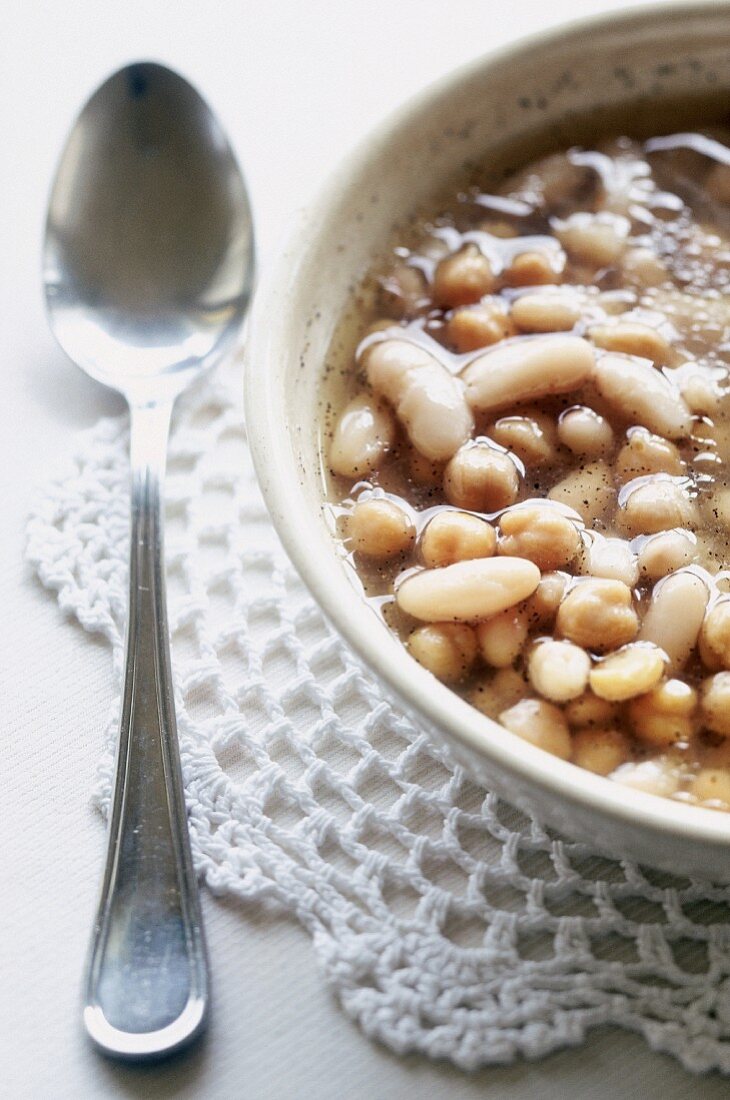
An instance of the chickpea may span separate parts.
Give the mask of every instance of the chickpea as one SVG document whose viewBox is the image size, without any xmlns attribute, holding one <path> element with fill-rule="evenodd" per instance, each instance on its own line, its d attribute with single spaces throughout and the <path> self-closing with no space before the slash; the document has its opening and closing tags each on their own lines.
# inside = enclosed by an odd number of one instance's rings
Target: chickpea
<svg viewBox="0 0 730 1100">
<path fill-rule="evenodd" d="M 637 616 L 632 606 L 632 591 L 621 581 L 591 578 L 577 584 L 565 597 L 558 611 L 556 622 L 558 633 L 588 650 L 603 653 L 617 648 L 632 641 L 637 634 L 639 625 Z"/>
<path fill-rule="evenodd" d="M 445 307 L 457 307 L 477 302 L 494 289 L 495 277 L 487 257 L 483 255 L 475 244 L 467 244 L 459 251 L 441 260 L 435 270 L 433 282 L 433 297 L 438 304 Z"/>
<path fill-rule="evenodd" d="M 568 331 L 572 329 L 580 319 L 581 313 L 580 302 L 576 295 L 549 293 L 530 293 L 522 295 L 513 302 L 511 312 L 512 321 L 524 332 L 542 333 Z"/>
<path fill-rule="evenodd" d="M 453 311 L 446 323 L 445 332 L 448 342 L 461 354 L 489 346 L 513 335 L 515 331 L 505 303 L 499 297 L 491 297 L 471 306 L 459 308 Z"/>
<path fill-rule="evenodd" d="M 607 776 L 630 759 L 630 747 L 627 738 L 616 729 L 594 729 L 588 728 L 575 731 L 573 735 L 573 747 L 572 762 L 581 767 L 598 775 Z"/>
<path fill-rule="evenodd" d="M 567 574 L 558 572 L 548 572 L 543 574 L 533 595 L 526 601 L 525 610 L 531 628 L 537 627 L 543 629 L 550 626 L 554 623 L 558 608 L 563 598 L 568 581 Z"/>
<path fill-rule="evenodd" d="M 523 169 L 512 177 L 511 190 L 515 189 L 533 196 L 551 211 L 577 199 L 579 194 L 585 192 L 592 183 L 592 172 L 583 165 L 575 164 L 567 153 L 552 153 L 542 157 L 532 165 Z"/>
<path fill-rule="evenodd" d="M 469 693 L 467 697 L 469 702 L 482 713 L 496 720 L 502 711 L 511 707 L 527 695 L 529 686 L 522 672 L 510 667 L 505 667 L 498 670 L 489 677 L 475 686 Z"/>
<path fill-rule="evenodd" d="M 632 699 L 628 707 L 628 720 L 636 736 L 643 742 L 654 747 L 666 747 L 681 741 L 687 741 L 693 736 L 694 728 L 693 717 L 697 708 L 698 699 L 696 691 L 684 681 L 672 678 L 661 683 L 645 694 Z"/>
<path fill-rule="evenodd" d="M 422 306 L 428 297 L 425 278 L 420 270 L 412 265 L 404 264 L 398 264 L 382 281 L 381 288 L 384 308 L 394 317 L 403 319 L 416 316 Z"/>
<path fill-rule="evenodd" d="M 457 507 L 480 512 L 495 512 L 515 502 L 519 493 L 520 481 L 517 468 L 509 456 L 485 443 L 475 442 L 461 447 L 447 465 L 444 477 L 444 491 L 448 501 Z"/>
<path fill-rule="evenodd" d="M 430 568 L 445 566 L 459 561 L 492 556 L 496 548 L 496 534 L 494 528 L 488 523 L 480 518 L 464 512 L 454 511 L 443 511 L 438 513 L 430 520 L 421 537 L 420 544 L 421 557 L 425 565 Z"/>
<path fill-rule="evenodd" d="M 616 493 L 611 469 L 605 461 L 599 459 L 572 471 L 553 486 L 548 493 L 548 499 L 564 504 L 578 512 L 586 523 L 593 524 L 597 521 L 603 519 L 616 500 Z"/>
<path fill-rule="evenodd" d="M 639 550 L 638 558 L 639 570 L 643 575 L 652 580 L 657 580 L 695 561 L 698 555 L 697 537 L 690 532 L 682 530 L 667 530 L 651 536 Z"/>
<path fill-rule="evenodd" d="M 483 659 L 487 665 L 497 668 L 506 668 L 513 664 L 522 651 L 528 633 L 528 624 L 524 612 L 515 608 L 509 609 L 478 625 L 476 633 L 480 651 Z"/>
<path fill-rule="evenodd" d="M 590 671 L 590 686 L 595 695 L 612 702 L 618 702 L 644 694 L 656 687 L 663 678 L 665 667 L 665 656 L 659 648 L 649 643 L 633 643 L 607 656 Z"/>
<path fill-rule="evenodd" d="M 707 610 L 700 631 L 698 642 L 700 656 L 705 666 L 712 671 L 730 669 L 730 598 L 726 597 L 720 599 Z"/>
<path fill-rule="evenodd" d="M 644 427 L 633 427 L 627 434 L 627 441 L 619 452 L 616 461 L 616 473 L 623 483 L 639 477 L 662 473 L 675 476 L 682 475 L 685 471 L 685 466 L 675 445 L 669 441 L 651 433 Z"/>
<path fill-rule="evenodd" d="M 693 414 L 712 416 L 716 415 L 720 404 L 722 394 L 710 372 L 697 365 L 695 369 L 686 369 L 695 365 L 685 363 L 685 367 L 678 368 L 676 372 L 678 388 L 685 402 Z"/>
<path fill-rule="evenodd" d="M 673 478 L 665 474 L 659 474 L 646 481 L 629 482 L 625 488 L 618 519 L 622 527 L 632 534 L 652 534 L 674 528 L 695 527 L 699 524 L 699 509 L 690 494 L 690 481 L 686 478 Z"/>
<path fill-rule="evenodd" d="M 556 235 L 571 258 L 598 267 L 615 264 L 621 257 L 630 231 L 630 224 L 625 217 L 606 212 L 597 214 L 579 212 L 571 215 L 556 227 Z"/>
<path fill-rule="evenodd" d="M 534 745 L 567 761 L 571 754 L 572 744 L 567 725 L 561 711 L 553 705 L 542 700 L 532 699 L 524 699 L 499 714 L 499 722 L 513 733 Z"/>
<path fill-rule="evenodd" d="M 547 639 L 538 641 L 532 650 L 528 665 L 528 673 L 530 681 L 539 695 L 553 702 L 566 702 L 582 695 L 586 688 L 591 667 L 590 657 L 583 649 L 570 642 Z"/>
<path fill-rule="evenodd" d="M 556 508 L 545 505 L 516 507 L 504 513 L 500 520 L 500 536 L 496 550 L 500 555 L 522 557 L 532 561 L 542 570 L 555 570 L 567 565 L 574 560 L 580 548 L 580 534 L 575 522 L 569 519 Z"/>
<path fill-rule="evenodd" d="M 666 338 L 656 329 L 648 325 L 619 319 L 615 323 L 592 326 L 588 331 L 588 335 L 596 346 L 612 352 L 618 352 L 647 359 L 657 364 L 666 364 L 670 362 L 673 354 L 671 346 Z"/>
<path fill-rule="evenodd" d="M 558 423 L 558 437 L 561 443 L 575 454 L 592 458 L 605 457 L 613 448 L 613 432 L 609 423 L 601 416 L 589 407 L 578 405 L 564 411 L 560 416 Z"/>
<path fill-rule="evenodd" d="M 525 464 L 538 466 L 552 463 L 556 460 L 557 436 L 555 425 L 551 418 L 536 410 L 524 409 L 520 415 L 512 415 L 499 418 L 487 431 L 488 436 L 501 446 L 511 451 Z"/>
<path fill-rule="evenodd" d="M 638 564 L 630 543 L 620 538 L 606 538 L 596 533 L 585 543 L 582 550 L 581 571 L 597 578 L 613 579 L 621 581 L 632 589 L 638 581 Z"/>
<path fill-rule="evenodd" d="M 654 287 L 662 285 L 668 280 L 669 276 L 666 266 L 652 249 L 643 247 L 629 248 L 624 255 L 622 265 L 624 275 L 630 280 L 641 287 Z"/>
<path fill-rule="evenodd" d="M 721 803 L 724 808 L 730 808 L 730 770 L 723 768 L 702 768 L 694 778 L 689 788 L 690 792 L 698 801 L 708 803 Z"/>
<path fill-rule="evenodd" d="M 348 533 L 352 547 L 356 552 L 380 560 L 387 560 L 409 551 L 415 540 L 415 526 L 409 514 L 392 501 L 385 498 L 373 497 L 365 500 L 358 501 L 353 508 L 348 521 Z"/>
<path fill-rule="evenodd" d="M 505 272 L 505 278 L 508 284 L 513 287 L 546 285 L 555 283 L 557 278 L 564 268 L 565 258 L 563 254 L 556 254 L 554 260 L 544 251 L 533 250 L 520 253 L 514 257 Z"/>
<path fill-rule="evenodd" d="M 595 695 L 589 690 L 577 698 L 569 702 L 564 712 L 567 720 L 571 727 L 583 728 L 588 727 L 593 729 L 611 726 L 618 718 L 618 705 Z"/>
<path fill-rule="evenodd" d="M 703 681 L 701 688 L 701 710 L 704 723 L 708 729 L 725 737 L 730 736 L 730 671 L 720 671 Z"/>
<path fill-rule="evenodd" d="M 439 679 L 447 683 L 455 683 L 465 678 L 470 671 L 477 654 L 477 642 L 474 630 L 469 626 L 458 623 L 431 623 L 415 629 L 408 638 L 408 647 L 411 654 L 419 663 Z"/>
</svg>

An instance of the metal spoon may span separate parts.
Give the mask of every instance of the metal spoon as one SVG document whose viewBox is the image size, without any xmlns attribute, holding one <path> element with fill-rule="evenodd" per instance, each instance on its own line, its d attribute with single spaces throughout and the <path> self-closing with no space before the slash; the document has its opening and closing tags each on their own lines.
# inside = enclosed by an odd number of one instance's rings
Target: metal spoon
<svg viewBox="0 0 730 1100">
<path fill-rule="evenodd" d="M 233 346 L 247 303 L 253 274 L 253 226 L 246 189 L 228 141 L 208 106 L 185 79 L 161 65 L 145 62 L 128 66 L 113 74 L 86 103 L 69 136 L 51 192 L 44 250 L 44 284 L 50 326 L 65 353 L 95 379 L 119 390 L 131 409 L 131 509 L 130 596 L 121 720 L 110 820 L 108 855 L 88 966 L 84 1020 L 89 1036 L 109 1055 L 138 1059 L 166 1054 L 190 1041 L 204 1026 L 208 1003 L 207 960 L 197 887 L 191 859 L 174 710 L 164 579 L 161 497 L 170 415 L 175 398 L 189 383 Z"/>
</svg>

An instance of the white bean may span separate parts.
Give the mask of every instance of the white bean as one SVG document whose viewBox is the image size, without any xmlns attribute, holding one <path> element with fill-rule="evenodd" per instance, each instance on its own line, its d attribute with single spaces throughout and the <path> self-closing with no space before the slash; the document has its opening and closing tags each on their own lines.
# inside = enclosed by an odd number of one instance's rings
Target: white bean
<svg viewBox="0 0 730 1100">
<path fill-rule="evenodd" d="M 659 364 L 665 364 L 671 359 L 672 349 L 667 339 L 655 327 L 634 321 L 625 321 L 620 318 L 611 324 L 592 326 L 588 331 L 588 335 L 597 346 L 609 351 L 645 358 Z"/>
<path fill-rule="evenodd" d="M 376 469 L 394 441 L 396 429 L 393 414 L 384 403 L 366 394 L 361 394 L 348 403 L 341 415 L 335 428 L 329 454 L 330 467 L 334 473 L 351 478 L 361 478 Z"/>
<path fill-rule="evenodd" d="M 533 687 L 541 696 L 554 702 L 565 702 L 576 698 L 582 694 L 586 688 L 591 667 L 591 659 L 584 649 L 568 641 L 547 639 L 539 642 L 533 649 L 529 659 L 528 674 Z"/>
<path fill-rule="evenodd" d="M 468 622 L 488 619 L 524 600 L 536 589 L 540 579 L 540 570 L 532 562 L 517 558 L 488 558 L 462 561 L 442 568 L 424 570 L 406 577 L 396 589 L 396 601 L 401 610 L 417 619 L 433 622 L 462 621 Z"/>
<path fill-rule="evenodd" d="M 685 664 L 696 644 L 709 598 L 707 586 L 701 578 L 689 571 L 682 570 L 662 579 L 654 588 L 651 601 L 639 633 L 639 640 L 650 641 L 665 651 L 669 658 L 671 672 L 676 672 Z"/>
<path fill-rule="evenodd" d="M 609 353 L 601 357 L 595 368 L 595 379 L 598 390 L 607 402 L 623 417 L 647 427 L 651 430 L 671 439 L 679 439 L 689 434 L 691 429 L 691 414 L 686 404 L 677 390 L 649 360 Z"/>
<path fill-rule="evenodd" d="M 511 318 L 521 330 L 527 332 L 555 332 L 571 330 L 581 317 L 580 301 L 575 294 L 538 292 L 523 294 L 512 303 Z"/>
<path fill-rule="evenodd" d="M 547 336 L 518 338 L 488 350 L 467 366 L 462 375 L 469 404 L 476 410 L 489 411 L 511 404 L 571 391 L 583 384 L 591 374 L 595 360 L 592 346 L 580 336 Z"/>
<path fill-rule="evenodd" d="M 460 380 L 452 376 L 438 360 L 424 349 L 407 341 L 387 339 L 371 346 L 365 353 L 365 366 L 368 379 L 375 390 L 392 403 L 414 447 L 429 459 L 447 461 L 472 434 L 473 421 Z"/>
</svg>

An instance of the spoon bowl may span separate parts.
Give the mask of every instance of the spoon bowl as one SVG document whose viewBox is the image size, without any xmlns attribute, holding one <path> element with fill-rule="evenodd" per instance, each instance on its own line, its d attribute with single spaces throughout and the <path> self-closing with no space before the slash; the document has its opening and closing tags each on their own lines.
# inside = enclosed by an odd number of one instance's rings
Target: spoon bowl
<svg viewBox="0 0 730 1100">
<path fill-rule="evenodd" d="M 211 110 L 187 81 L 163 65 L 143 62 L 118 70 L 99 87 L 80 113 L 61 156 L 49 204 L 44 254 L 44 284 L 49 317 L 55 336 L 70 358 L 96 379 L 123 392 L 129 400 L 146 399 L 151 382 L 178 393 L 194 373 L 211 365 L 233 345 L 250 293 L 253 268 L 252 218 L 245 185 L 228 141 Z"/>
<path fill-rule="evenodd" d="M 68 356 L 97 380 L 118 390 L 128 399 L 131 415 L 131 486 L 130 593 L 120 728 L 109 824 L 108 854 L 88 964 L 84 1016 L 87 1033 L 104 1053 L 126 1059 L 158 1058 L 182 1047 L 202 1031 L 208 1010 L 208 967 L 199 900 L 190 850 L 173 698 L 165 592 L 161 499 L 172 402 L 182 389 L 233 346 L 247 304 L 253 277 L 253 228 L 246 188 L 229 143 L 209 107 L 181 76 L 158 64 L 144 62 L 124 67 L 103 83 L 81 111 L 61 157 L 49 203 L 44 254 L 44 285 L 50 327 Z"/>
</svg>

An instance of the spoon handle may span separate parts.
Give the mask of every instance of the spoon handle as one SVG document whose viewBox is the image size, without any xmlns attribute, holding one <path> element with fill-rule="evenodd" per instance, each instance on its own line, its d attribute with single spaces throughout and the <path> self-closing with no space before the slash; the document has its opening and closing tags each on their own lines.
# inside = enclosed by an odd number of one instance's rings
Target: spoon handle
<svg viewBox="0 0 730 1100">
<path fill-rule="evenodd" d="M 190 1041 L 204 1026 L 208 1000 L 208 968 L 199 899 L 191 857 L 176 728 L 165 595 L 161 493 L 172 403 L 168 402 L 131 408 L 131 506 L 130 595 L 121 719 L 110 816 L 107 860 L 88 966 L 84 1022 L 89 1035 L 106 1054 L 135 1060 L 168 1053 Z"/>
</svg>

